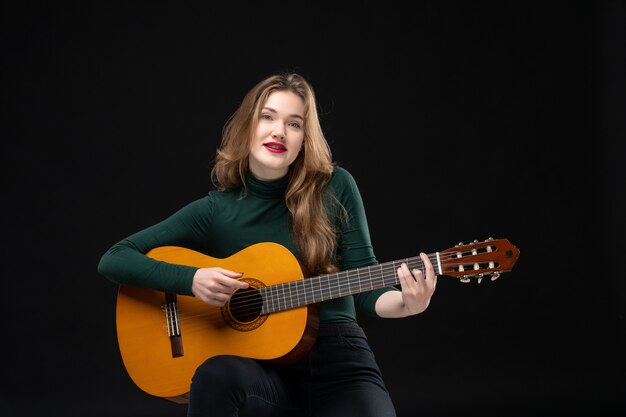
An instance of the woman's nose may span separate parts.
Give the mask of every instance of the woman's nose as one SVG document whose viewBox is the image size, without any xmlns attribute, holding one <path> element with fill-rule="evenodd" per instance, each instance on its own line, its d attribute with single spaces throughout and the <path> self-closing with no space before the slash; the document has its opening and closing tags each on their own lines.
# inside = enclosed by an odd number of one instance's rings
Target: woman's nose
<svg viewBox="0 0 626 417">
<path fill-rule="evenodd" d="M 285 129 L 284 129 L 282 124 L 277 124 L 274 128 L 272 134 L 273 137 L 279 139 L 283 139 L 285 136 Z"/>
</svg>

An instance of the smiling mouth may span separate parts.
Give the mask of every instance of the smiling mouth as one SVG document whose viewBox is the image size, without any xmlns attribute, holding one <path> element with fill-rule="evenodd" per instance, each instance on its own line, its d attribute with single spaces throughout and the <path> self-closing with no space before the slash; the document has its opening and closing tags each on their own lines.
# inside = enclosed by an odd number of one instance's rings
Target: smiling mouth
<svg viewBox="0 0 626 417">
<path fill-rule="evenodd" d="M 280 143 L 272 142 L 270 143 L 263 144 L 264 147 L 271 152 L 278 153 L 282 153 L 287 151 L 286 147 Z"/>
</svg>

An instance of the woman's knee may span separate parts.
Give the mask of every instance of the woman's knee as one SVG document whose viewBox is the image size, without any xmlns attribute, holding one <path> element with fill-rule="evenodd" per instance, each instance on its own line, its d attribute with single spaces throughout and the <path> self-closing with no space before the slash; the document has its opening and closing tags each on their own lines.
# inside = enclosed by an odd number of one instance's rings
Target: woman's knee
<svg viewBox="0 0 626 417">
<path fill-rule="evenodd" d="M 253 360 L 229 355 L 220 355 L 208 359 L 197 368 L 192 379 L 192 384 L 197 385 L 210 386 L 213 390 L 226 391 L 241 387 L 242 383 L 255 365 Z"/>
</svg>

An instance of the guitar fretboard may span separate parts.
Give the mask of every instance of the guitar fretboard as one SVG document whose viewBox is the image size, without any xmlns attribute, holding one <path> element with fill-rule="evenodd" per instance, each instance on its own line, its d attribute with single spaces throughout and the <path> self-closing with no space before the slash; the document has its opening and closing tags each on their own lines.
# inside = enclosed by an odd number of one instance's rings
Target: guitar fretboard
<svg viewBox="0 0 626 417">
<path fill-rule="evenodd" d="M 412 257 L 378 264 L 335 273 L 327 274 L 300 280 L 264 287 L 259 290 L 264 302 L 260 314 L 267 314 L 299 307 L 385 287 L 399 285 L 399 279 L 397 275 L 397 270 L 402 263 L 407 263 L 410 270 L 417 269 L 424 271 L 424 265 L 420 257 Z M 436 262 L 438 253 L 428 255 L 435 267 L 441 273 Z"/>
</svg>

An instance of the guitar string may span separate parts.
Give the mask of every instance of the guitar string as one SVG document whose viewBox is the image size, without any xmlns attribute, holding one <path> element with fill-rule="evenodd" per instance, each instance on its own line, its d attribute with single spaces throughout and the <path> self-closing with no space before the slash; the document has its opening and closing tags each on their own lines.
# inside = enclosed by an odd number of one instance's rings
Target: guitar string
<svg viewBox="0 0 626 417">
<path fill-rule="evenodd" d="M 310 304 L 318 303 L 329 299 L 342 297 L 341 292 L 341 288 L 345 286 L 352 287 L 351 285 L 355 280 L 354 276 L 351 277 L 349 273 L 356 270 L 340 271 L 338 273 L 321 275 L 311 278 L 320 280 L 327 276 L 328 280 L 333 275 L 337 275 L 337 281 L 340 274 L 346 275 L 348 279 L 340 282 L 338 281 L 340 292 L 339 296 L 333 297 L 330 290 L 331 295 L 328 299 L 324 300 L 323 295 L 323 290 L 317 291 L 311 288 L 312 292 L 303 287 L 307 284 L 300 285 L 296 290 L 295 295 L 291 291 L 289 297 L 268 294 L 265 299 L 256 292 L 252 294 L 238 297 L 235 301 L 230 303 L 229 307 L 231 311 L 235 310 L 239 311 L 243 308 L 252 310 L 256 309 L 260 312 L 260 306 L 269 302 L 278 304 L 279 308 L 273 312 L 275 312 L 297 308 Z M 369 266 L 369 269 L 380 267 L 373 273 L 368 274 L 369 278 L 366 280 L 377 281 L 382 277 L 388 276 L 388 279 L 383 279 L 382 284 L 379 288 L 392 285 L 396 285 L 400 282 L 396 274 L 390 275 L 388 274 L 396 269 L 396 263 L 410 262 L 416 261 L 417 265 L 409 267 L 423 269 L 423 263 L 419 257 L 413 257 L 402 260 L 397 260 Z M 191 316 L 179 312 L 179 320 L 182 321 L 196 317 L 203 317 L 213 318 L 222 316 L 222 308 L 213 306 L 213 310 L 199 315 Z M 322 299 L 299 305 L 287 307 L 287 299 L 307 299 L 303 294 L 308 294 L 315 298 L 318 292 Z M 452 254 L 445 254 L 439 259 L 443 260 L 456 259 L 463 260 L 454 253 Z M 305 280 L 292 281 L 274 285 L 285 285 L 307 281 Z M 429 254 L 428 256 L 431 261 L 436 260 L 436 254 Z M 363 282 L 357 275 L 356 283 Z M 369 291 L 371 289 L 365 289 L 356 293 Z M 260 300 L 253 303 L 249 302 L 252 299 Z M 459 265 L 468 263 L 468 261 L 457 263 Z M 281 304 L 286 307 L 281 309 Z M 345 295 L 352 295 L 350 292 Z M 363 269 L 368 269 L 368 267 L 363 267 Z"/>
</svg>

